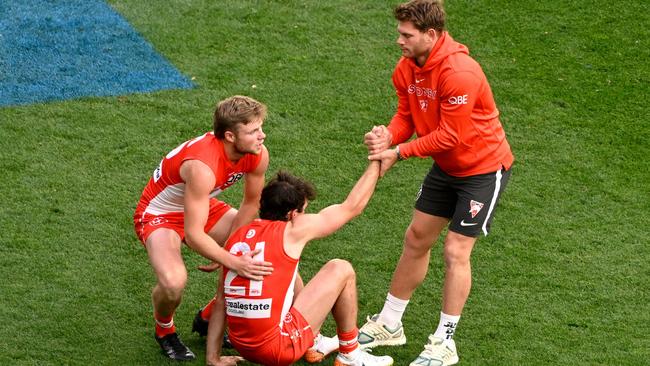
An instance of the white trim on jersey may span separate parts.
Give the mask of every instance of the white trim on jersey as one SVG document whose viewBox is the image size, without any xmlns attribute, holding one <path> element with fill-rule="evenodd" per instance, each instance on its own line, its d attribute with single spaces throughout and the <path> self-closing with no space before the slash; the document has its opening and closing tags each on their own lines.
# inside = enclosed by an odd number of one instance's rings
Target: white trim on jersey
<svg viewBox="0 0 650 366">
<path fill-rule="evenodd" d="M 281 330 L 282 328 L 282 324 L 286 315 L 290 309 L 293 304 L 293 300 L 295 283 L 298 273 L 298 265 L 296 265 L 291 283 L 287 290 L 283 304 L 282 310 L 280 318 L 280 321 L 278 325 Z"/>
<path fill-rule="evenodd" d="M 486 217 L 482 226 L 482 230 L 485 236 L 489 235 L 487 229 L 487 224 L 490 218 L 490 216 L 496 204 L 500 189 L 501 185 L 502 176 L 501 169 L 496 172 L 495 179 L 496 177 L 495 185 L 495 189 L 493 195 Z"/>
<path fill-rule="evenodd" d="M 150 201 L 145 210 L 145 212 L 155 215 L 160 215 L 175 212 L 184 212 L 184 197 L 185 183 L 178 183 L 176 184 L 167 186 Z"/>
</svg>

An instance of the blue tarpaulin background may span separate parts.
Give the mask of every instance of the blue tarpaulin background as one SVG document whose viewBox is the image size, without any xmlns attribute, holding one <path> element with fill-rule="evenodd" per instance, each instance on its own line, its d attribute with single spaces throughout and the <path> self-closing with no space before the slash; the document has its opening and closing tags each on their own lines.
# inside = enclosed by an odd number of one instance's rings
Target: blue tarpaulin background
<svg viewBox="0 0 650 366">
<path fill-rule="evenodd" d="M 0 0 L 0 106 L 18 105 L 91 96 L 112 96 L 169 89 L 190 88 L 194 85 L 163 57 L 105 2 L 96 0 L 58 0 L 54 1 L 38 0 L 22 1 Z"/>
</svg>

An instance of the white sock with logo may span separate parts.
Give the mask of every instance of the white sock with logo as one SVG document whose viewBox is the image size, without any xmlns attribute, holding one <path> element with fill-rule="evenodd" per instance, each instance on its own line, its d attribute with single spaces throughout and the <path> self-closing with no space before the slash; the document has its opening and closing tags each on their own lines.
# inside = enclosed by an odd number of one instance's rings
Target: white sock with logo
<svg viewBox="0 0 650 366">
<path fill-rule="evenodd" d="M 433 336 L 444 340 L 445 341 L 452 340 L 455 330 L 460 318 L 460 315 L 456 316 L 449 315 L 442 312 L 440 314 L 440 319 L 438 327 Z"/>
<path fill-rule="evenodd" d="M 388 292 L 385 302 L 384 306 L 382 310 L 379 315 L 377 320 L 385 324 L 392 329 L 397 328 L 401 321 L 403 315 L 410 300 L 403 300 L 396 297 L 389 293 Z"/>
</svg>

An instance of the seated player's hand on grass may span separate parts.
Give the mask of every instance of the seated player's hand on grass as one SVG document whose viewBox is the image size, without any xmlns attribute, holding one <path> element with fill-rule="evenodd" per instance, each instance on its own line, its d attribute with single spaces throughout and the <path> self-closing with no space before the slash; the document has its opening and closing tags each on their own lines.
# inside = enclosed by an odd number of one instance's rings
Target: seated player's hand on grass
<svg viewBox="0 0 650 366">
<path fill-rule="evenodd" d="M 212 262 L 206 265 L 199 265 L 197 268 L 202 271 L 208 273 L 213 272 L 221 267 L 221 264 L 220 264 L 216 262 Z"/>
<path fill-rule="evenodd" d="M 263 277 L 271 274 L 273 270 L 272 263 L 264 261 L 255 260 L 253 257 L 262 251 L 258 249 L 251 252 L 246 253 L 236 258 L 235 264 L 231 269 L 235 271 L 240 276 L 253 280 L 262 281 Z"/>
<path fill-rule="evenodd" d="M 233 366 L 237 365 L 237 363 L 244 360 L 245 359 L 240 356 L 221 356 L 218 360 L 214 361 L 209 361 L 209 359 L 206 363 L 207 366 Z"/>
</svg>

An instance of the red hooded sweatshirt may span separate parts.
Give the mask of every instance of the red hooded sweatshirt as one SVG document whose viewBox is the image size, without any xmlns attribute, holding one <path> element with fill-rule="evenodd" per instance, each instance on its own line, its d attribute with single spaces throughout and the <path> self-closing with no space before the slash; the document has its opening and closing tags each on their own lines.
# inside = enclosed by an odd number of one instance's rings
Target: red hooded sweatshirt
<svg viewBox="0 0 650 366">
<path fill-rule="evenodd" d="M 402 57 L 397 64 L 392 78 L 398 97 L 398 109 L 388 127 L 393 137 L 393 144 L 399 144 L 400 154 L 405 157 L 432 157 L 438 166 L 449 175 L 461 177 L 494 172 L 504 167 L 509 170 L 514 159 L 501 124 L 498 118 L 499 112 L 496 107 L 490 87 L 480 65 L 470 57 L 467 47 L 453 40 L 447 32 L 443 32 L 423 67 L 418 67 L 413 59 Z M 406 143 L 415 131 L 417 138 Z"/>
</svg>

